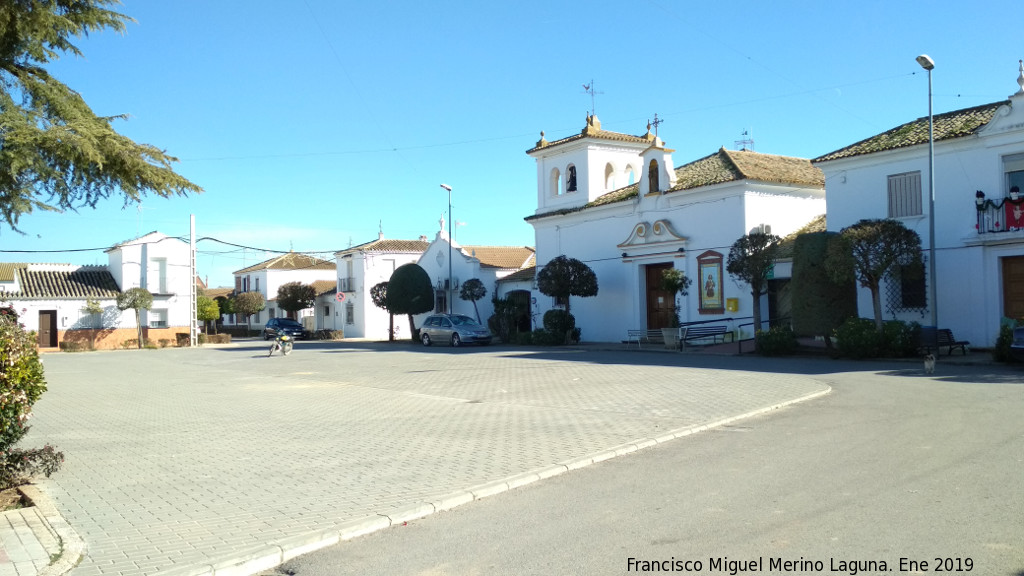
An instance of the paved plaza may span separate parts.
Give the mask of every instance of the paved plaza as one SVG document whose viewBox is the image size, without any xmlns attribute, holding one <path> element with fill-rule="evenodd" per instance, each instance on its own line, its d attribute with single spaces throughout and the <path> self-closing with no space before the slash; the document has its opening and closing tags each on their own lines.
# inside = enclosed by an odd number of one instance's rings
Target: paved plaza
<svg viewBox="0 0 1024 576">
<path fill-rule="evenodd" d="M 68 456 L 62 471 L 38 485 L 85 544 L 85 554 L 71 576 L 202 573 L 262 555 L 269 549 L 298 552 L 303 544 L 377 518 L 385 526 L 661 441 L 713 424 L 828 392 L 825 379 L 784 370 L 762 371 L 763 359 L 719 358 L 609 349 L 423 348 L 409 344 L 299 342 L 292 356 L 267 358 L 264 343 L 253 340 L 228 347 L 45 355 L 49 390 L 37 404 L 27 445 L 54 444 Z"/>
</svg>

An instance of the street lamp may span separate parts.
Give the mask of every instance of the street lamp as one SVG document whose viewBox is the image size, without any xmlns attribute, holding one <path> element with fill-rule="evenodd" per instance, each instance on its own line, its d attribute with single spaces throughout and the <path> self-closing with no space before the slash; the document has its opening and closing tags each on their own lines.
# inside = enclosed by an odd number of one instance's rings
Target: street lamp
<svg viewBox="0 0 1024 576">
<path fill-rule="evenodd" d="M 928 72 L 928 101 L 929 133 L 929 261 L 929 281 L 930 321 L 935 330 L 936 338 L 938 329 L 937 312 L 935 245 L 935 216 L 934 212 L 935 200 L 934 165 L 934 126 L 932 104 L 932 72 L 936 63 L 928 56 L 923 54 L 915 58 L 919 65 Z"/>
<path fill-rule="evenodd" d="M 449 245 L 448 254 L 448 284 L 446 287 L 446 297 L 448 312 L 450 315 L 452 312 L 452 297 L 451 290 L 453 286 L 452 273 L 452 229 L 451 186 L 442 183 L 440 186 L 448 192 L 448 230 L 449 234 L 448 241 Z"/>
</svg>

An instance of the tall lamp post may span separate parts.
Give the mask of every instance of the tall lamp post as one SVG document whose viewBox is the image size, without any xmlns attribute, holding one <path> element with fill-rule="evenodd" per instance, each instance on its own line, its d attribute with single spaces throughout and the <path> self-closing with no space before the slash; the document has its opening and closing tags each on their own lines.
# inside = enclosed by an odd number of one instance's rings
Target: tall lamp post
<svg viewBox="0 0 1024 576">
<path fill-rule="evenodd" d="M 453 286 L 452 273 L 452 222 L 451 195 L 452 187 L 446 184 L 439 185 L 448 192 L 448 241 L 449 245 L 448 254 L 448 284 L 446 287 L 446 295 L 448 314 L 452 313 L 452 295 L 451 291 Z"/>
<path fill-rule="evenodd" d="M 937 300 L 936 290 L 937 286 L 935 252 L 935 216 L 934 212 L 935 202 L 934 161 L 934 126 L 932 104 L 932 71 L 936 65 L 928 55 L 923 54 L 915 58 L 919 65 L 928 72 L 928 106 L 929 128 L 929 253 L 929 295 L 930 321 L 935 330 L 936 344 L 938 327 Z"/>
</svg>

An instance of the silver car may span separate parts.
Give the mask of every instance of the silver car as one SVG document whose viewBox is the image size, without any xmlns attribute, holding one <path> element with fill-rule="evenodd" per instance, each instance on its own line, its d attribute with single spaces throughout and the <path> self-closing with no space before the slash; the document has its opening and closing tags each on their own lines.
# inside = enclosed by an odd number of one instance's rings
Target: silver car
<svg viewBox="0 0 1024 576">
<path fill-rule="evenodd" d="M 478 343 L 484 345 L 490 344 L 492 337 L 490 330 L 469 316 L 458 314 L 435 314 L 426 318 L 420 329 L 420 339 L 424 346 L 429 346 L 434 342 L 446 342 L 455 348 L 465 343 Z"/>
</svg>

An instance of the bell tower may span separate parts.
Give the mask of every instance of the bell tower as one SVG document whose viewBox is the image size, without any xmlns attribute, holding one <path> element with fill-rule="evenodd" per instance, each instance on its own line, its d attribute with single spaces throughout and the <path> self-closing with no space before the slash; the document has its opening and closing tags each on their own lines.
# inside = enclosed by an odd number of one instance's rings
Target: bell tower
<svg viewBox="0 0 1024 576">
<path fill-rule="evenodd" d="M 645 169 L 645 155 L 654 147 L 667 155 L 671 153 L 649 130 L 643 137 L 604 130 L 595 114 L 587 114 L 585 127 L 577 134 L 550 143 L 542 131 L 540 141 L 526 153 L 537 161 L 537 214 L 566 209 L 579 208 L 607 193 L 640 183 Z M 671 158 L 665 164 L 664 155 L 657 158 L 671 170 Z M 662 180 L 668 182 L 668 174 Z"/>
</svg>

